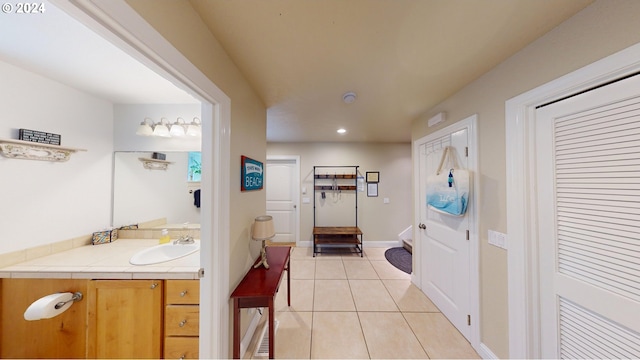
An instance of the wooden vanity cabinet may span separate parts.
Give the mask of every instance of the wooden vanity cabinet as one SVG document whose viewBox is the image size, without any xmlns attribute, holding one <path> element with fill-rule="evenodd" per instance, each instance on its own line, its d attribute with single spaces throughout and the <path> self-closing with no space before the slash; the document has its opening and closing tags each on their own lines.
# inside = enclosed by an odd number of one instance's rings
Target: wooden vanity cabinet
<svg viewBox="0 0 640 360">
<path fill-rule="evenodd" d="M 199 358 L 199 302 L 200 298 L 199 294 L 199 280 L 166 280 L 165 284 L 164 335 L 164 359 L 195 359 Z"/>
<path fill-rule="evenodd" d="M 86 338 L 86 321 L 87 303 L 83 301 L 76 302 L 67 311 L 53 318 L 34 321 L 26 321 L 23 316 L 26 309 L 35 301 L 44 296 L 59 292 L 79 292 L 86 294 L 87 280 L 61 279 L 32 279 L 9 278 L 0 280 L 0 358 L 56 358 L 60 359 L 85 358 Z"/>
<path fill-rule="evenodd" d="M 87 298 L 88 316 L 87 343 L 87 358 L 162 358 L 162 319 L 163 291 L 163 280 L 89 280 Z"/>
<path fill-rule="evenodd" d="M 47 279 L 0 279 L 0 358 L 164 358 L 199 358 L 199 280 L 103 280 Z M 75 303 L 65 312 L 53 318 L 36 321 L 25 321 L 22 314 L 32 302 L 43 296 L 58 292 L 78 292 L 83 292 L 83 300 Z"/>
</svg>

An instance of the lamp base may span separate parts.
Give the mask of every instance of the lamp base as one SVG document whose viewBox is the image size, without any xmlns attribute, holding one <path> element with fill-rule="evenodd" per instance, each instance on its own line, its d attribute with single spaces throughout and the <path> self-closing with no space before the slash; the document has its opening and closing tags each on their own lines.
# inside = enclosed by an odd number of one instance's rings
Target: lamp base
<svg viewBox="0 0 640 360">
<path fill-rule="evenodd" d="M 266 240 L 262 240 L 261 257 L 261 258 L 260 262 L 254 265 L 254 268 L 259 268 L 257 267 L 263 266 L 267 269 L 269 269 L 269 266 L 267 262 L 266 249 Z"/>
</svg>

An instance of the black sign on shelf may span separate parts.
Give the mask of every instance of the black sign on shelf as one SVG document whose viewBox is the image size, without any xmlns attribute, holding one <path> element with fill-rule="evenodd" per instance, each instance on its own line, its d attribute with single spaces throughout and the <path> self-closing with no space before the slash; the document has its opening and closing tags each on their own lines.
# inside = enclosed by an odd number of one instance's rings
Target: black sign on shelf
<svg viewBox="0 0 640 360">
<path fill-rule="evenodd" d="M 55 145 L 61 145 L 61 135 L 57 134 L 50 133 L 32 130 L 24 129 L 19 129 L 19 140 L 28 141 L 39 143 Z"/>
<path fill-rule="evenodd" d="M 153 152 L 152 157 L 152 159 L 162 160 L 166 160 L 166 154 L 163 153 Z"/>
</svg>

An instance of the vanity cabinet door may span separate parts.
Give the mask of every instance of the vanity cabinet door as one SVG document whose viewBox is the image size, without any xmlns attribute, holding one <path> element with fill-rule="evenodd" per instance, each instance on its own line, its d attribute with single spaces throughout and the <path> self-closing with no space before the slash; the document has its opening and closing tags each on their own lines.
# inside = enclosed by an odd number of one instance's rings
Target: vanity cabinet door
<svg viewBox="0 0 640 360">
<path fill-rule="evenodd" d="M 52 318 L 33 321 L 26 321 L 23 315 L 26 309 L 35 301 L 42 297 L 59 292 L 80 292 L 85 296 L 87 289 L 87 280 L 65 279 L 34 279 L 6 278 L 0 280 L 0 358 L 51 358 L 64 359 L 85 357 L 87 301 L 82 300 L 72 304 L 70 308 L 61 314 Z"/>
<path fill-rule="evenodd" d="M 87 358 L 162 358 L 162 320 L 163 298 L 163 280 L 95 280 L 89 282 L 88 311 L 88 325 Z"/>
</svg>

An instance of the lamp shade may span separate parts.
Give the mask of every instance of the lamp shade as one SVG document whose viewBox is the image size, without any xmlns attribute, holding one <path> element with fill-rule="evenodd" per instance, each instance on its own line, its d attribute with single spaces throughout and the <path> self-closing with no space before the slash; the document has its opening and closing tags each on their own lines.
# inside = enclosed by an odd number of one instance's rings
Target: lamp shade
<svg viewBox="0 0 640 360">
<path fill-rule="evenodd" d="M 146 136 L 151 136 L 153 133 L 151 126 L 145 123 L 141 123 L 143 124 L 140 124 L 136 132 L 137 135 Z"/>
<path fill-rule="evenodd" d="M 193 121 L 189 124 L 186 131 L 186 135 L 189 136 L 200 137 L 201 135 L 201 122 L 199 118 L 195 117 L 194 117 Z"/>
<path fill-rule="evenodd" d="M 145 136 L 149 136 L 153 135 L 153 131 L 152 127 L 153 123 L 151 119 L 147 118 L 145 118 L 140 124 L 136 132 L 137 135 Z"/>
<path fill-rule="evenodd" d="M 179 116 L 175 122 L 171 124 L 170 129 L 170 134 L 171 136 L 180 137 L 185 136 L 185 120 L 180 117 Z"/>
<path fill-rule="evenodd" d="M 170 135 L 180 137 L 185 135 L 185 131 L 183 126 L 180 124 L 176 123 L 172 125 L 171 126 L 170 131 Z"/>
<path fill-rule="evenodd" d="M 188 125 L 186 133 L 186 135 L 191 136 L 198 137 L 196 136 L 201 136 L 201 131 L 199 126 L 197 125 Z"/>
<path fill-rule="evenodd" d="M 166 137 L 170 137 L 169 129 L 168 129 L 167 125 L 161 123 L 156 125 L 153 131 L 153 135 L 155 136 Z"/>
<path fill-rule="evenodd" d="M 272 216 L 266 215 L 256 217 L 253 227 L 252 239 L 257 240 L 264 240 L 273 238 L 275 235 L 275 231 L 273 223 Z"/>
</svg>

